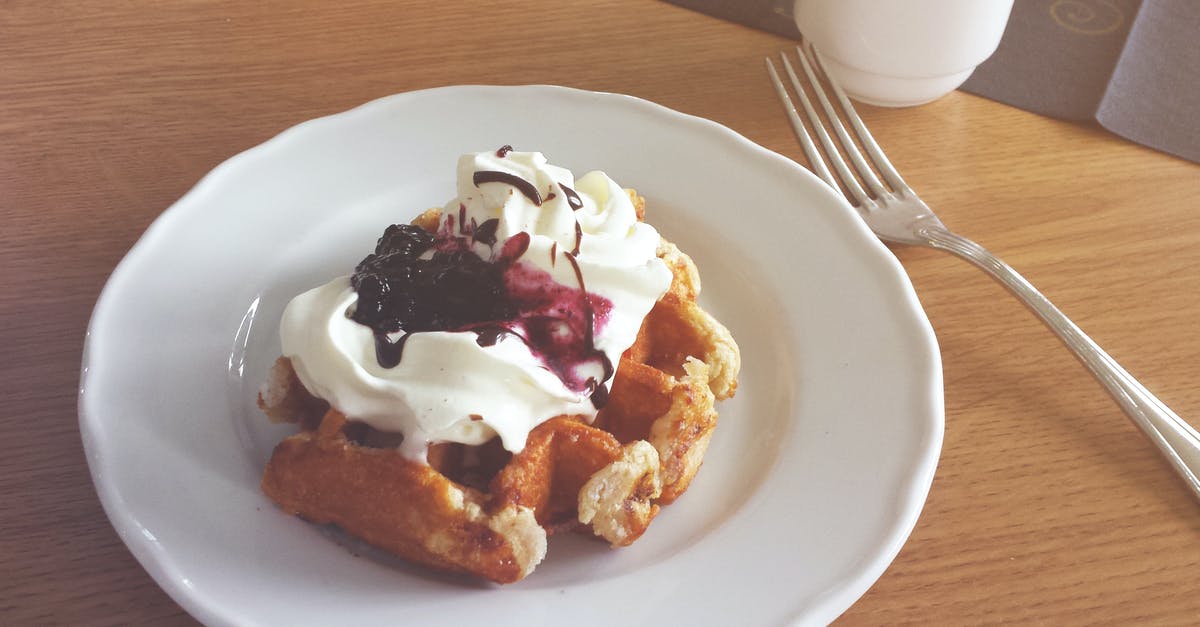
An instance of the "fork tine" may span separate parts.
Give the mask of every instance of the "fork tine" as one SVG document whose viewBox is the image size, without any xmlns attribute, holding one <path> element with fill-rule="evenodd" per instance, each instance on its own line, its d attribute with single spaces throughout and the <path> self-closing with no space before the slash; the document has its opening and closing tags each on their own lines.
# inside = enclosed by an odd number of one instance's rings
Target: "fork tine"
<svg viewBox="0 0 1200 627">
<path fill-rule="evenodd" d="M 784 106 L 795 133 L 809 162 L 816 174 L 837 191 L 838 186 L 798 115 L 796 108 L 781 80 L 770 58 L 765 58 L 767 69 L 777 93 Z M 799 97 L 804 98 L 803 91 Z"/>
<path fill-rule="evenodd" d="M 786 55 L 781 53 L 781 58 L 792 85 L 800 97 L 806 113 L 810 122 L 834 168 L 845 187 L 860 205 L 865 205 L 869 203 L 870 199 L 846 164 L 816 111 L 812 105 L 801 82 Z M 814 81 L 809 86 L 819 95 L 823 94 L 819 84 Z"/>
<path fill-rule="evenodd" d="M 820 102 L 834 131 L 841 143 L 843 149 L 862 179 L 873 195 L 877 198 L 887 192 L 878 178 L 864 159 L 860 151 L 846 130 L 809 62 L 806 53 L 801 47 L 797 45 L 797 51 L 802 67 Z M 822 72 L 828 79 L 830 77 L 822 65 Z M 810 46 L 809 50 L 816 50 Z"/>
<path fill-rule="evenodd" d="M 815 63 L 823 75 L 827 77 L 837 99 L 844 113 L 874 164 L 895 192 L 915 196 L 915 194 L 892 165 L 859 116 L 851 102 L 839 84 L 833 80 L 827 70 L 821 55 L 816 49 L 810 46 Z"/>
</svg>

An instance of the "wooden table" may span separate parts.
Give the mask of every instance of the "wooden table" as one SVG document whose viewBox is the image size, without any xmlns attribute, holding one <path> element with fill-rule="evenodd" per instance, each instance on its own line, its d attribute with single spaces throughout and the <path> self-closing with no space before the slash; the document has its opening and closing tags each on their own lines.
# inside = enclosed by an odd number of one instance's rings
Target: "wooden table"
<svg viewBox="0 0 1200 627">
<path fill-rule="evenodd" d="M 631 94 L 722 123 L 773 150 L 802 158 L 762 71 L 762 58 L 788 45 L 786 40 L 657 2 L 569 2 L 534 0 L 501 11 L 458 0 L 408 2 L 182 2 L 8 3 L 0 13 L 0 347 L 0 386 L 7 409 L 0 423 L 0 624 L 185 623 L 191 621 L 146 575 L 111 528 L 94 493 L 77 431 L 76 394 L 84 328 L 106 276 L 152 220 L 216 164 L 300 121 L 340 111 L 385 94 L 442 85 L 550 83 Z M 907 545 L 876 585 L 840 619 L 846 624 L 1019 622 L 1049 624 L 1196 623 L 1200 612 L 1200 505 L 1090 376 L 1022 306 L 978 271 L 942 252 L 897 249 L 939 338 L 945 364 L 946 444 L 927 505 Z M 956 92 L 926 107 L 863 110 L 869 124 L 908 179 L 951 226 L 987 245 L 1021 271 L 1180 415 L 1200 423 L 1200 167 L 1123 141 L 1095 128 L 1056 121 Z"/>
</svg>

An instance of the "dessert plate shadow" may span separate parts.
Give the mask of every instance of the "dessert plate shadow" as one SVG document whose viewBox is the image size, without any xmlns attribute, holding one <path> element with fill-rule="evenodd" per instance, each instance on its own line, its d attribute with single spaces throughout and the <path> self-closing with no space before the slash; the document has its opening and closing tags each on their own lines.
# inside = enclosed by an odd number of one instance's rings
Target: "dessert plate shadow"
<svg viewBox="0 0 1200 627">
<path fill-rule="evenodd" d="M 845 610 L 882 574 L 915 525 L 936 467 L 943 430 L 941 374 L 936 341 L 902 269 L 847 205 L 801 167 L 717 124 L 635 98 L 549 86 L 462 86 L 403 93 L 300 125 L 220 165 L 158 219 L 115 270 L 97 302 L 87 336 L 79 402 L 81 429 L 95 485 L 112 524 L 146 570 L 187 611 L 208 624 L 454 624 L 497 616 L 526 624 L 763 624 L 828 622 Z M 664 510 L 637 544 L 617 551 L 581 536 L 554 536 L 546 561 L 526 580 L 503 588 L 424 571 L 279 511 L 257 488 L 270 449 L 292 429 L 269 424 L 254 406 L 255 395 L 279 349 L 278 318 L 290 296 L 348 271 L 370 249 L 386 224 L 405 221 L 453 196 L 456 157 L 505 145 L 539 151 L 578 174 L 598 168 L 647 197 L 647 219 L 696 261 L 703 279 L 702 305 L 730 328 L 742 350 L 743 366 L 738 395 L 718 406 L 720 421 L 703 467 L 686 495 Z"/>
</svg>

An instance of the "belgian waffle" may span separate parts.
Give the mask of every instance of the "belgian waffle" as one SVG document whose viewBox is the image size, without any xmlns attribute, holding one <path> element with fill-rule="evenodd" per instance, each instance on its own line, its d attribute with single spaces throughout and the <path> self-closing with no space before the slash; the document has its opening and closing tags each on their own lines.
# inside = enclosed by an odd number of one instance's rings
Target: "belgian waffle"
<svg viewBox="0 0 1200 627">
<path fill-rule="evenodd" d="M 494 440 L 478 447 L 446 442 L 430 446 L 427 465 L 407 458 L 396 450 L 397 438 L 350 419 L 304 389 L 286 356 L 277 359 L 258 404 L 272 420 L 299 424 L 301 431 L 278 444 L 264 472 L 261 489 L 285 511 L 319 524 L 335 524 L 354 536 L 409 560 L 442 570 L 465 573 L 506 584 L 526 577 L 545 556 L 548 535 L 572 529 L 593 534 L 617 548 L 638 540 L 660 509 L 682 495 L 698 471 L 717 420 L 714 402 L 734 395 L 740 363 L 739 349 L 726 328 L 696 304 L 701 282 L 693 260 L 663 239 L 656 252 L 672 271 L 673 282 L 645 319 L 634 344 L 621 356 L 606 404 L 590 424 L 583 416 L 561 415 L 536 426 L 521 453 L 509 454 Z M 430 231 L 436 229 L 438 210 L 430 210 L 413 222 Z M 644 215 L 644 200 L 630 190 L 640 220 Z"/>
</svg>

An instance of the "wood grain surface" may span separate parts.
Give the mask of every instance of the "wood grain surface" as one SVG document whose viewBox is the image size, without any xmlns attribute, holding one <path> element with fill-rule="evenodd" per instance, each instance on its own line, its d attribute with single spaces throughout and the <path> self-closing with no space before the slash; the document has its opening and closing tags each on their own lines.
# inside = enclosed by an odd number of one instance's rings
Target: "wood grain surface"
<svg viewBox="0 0 1200 627">
<path fill-rule="evenodd" d="M 461 1 L 254 2 L 148 1 L 42 2 L 11 0 L 0 6 L 0 318 L 0 388 L 7 409 L 0 421 L 0 624 L 185 624 L 191 621 L 140 567 L 109 525 L 94 491 L 79 437 L 76 403 L 84 329 L 105 278 L 152 220 L 215 165 L 295 124 L 396 92 L 443 85 L 548 83 L 631 94 L 727 125 L 767 148 L 803 159 L 762 71 L 762 58 L 787 46 L 787 40 L 655 1 L 481 3 Z M 1000 287 L 966 264 L 938 251 L 896 248 L 935 329 L 945 358 L 946 444 L 925 510 L 905 547 L 881 579 L 839 620 L 844 624 L 1196 624 L 1200 615 L 1200 505 L 1104 392 L 1052 335 Z M 1200 420 L 1200 167 L 1129 143 L 1095 128 L 1054 121 L 960 92 L 923 107 L 862 110 L 876 136 L 911 183 L 951 227 L 981 242 L 1021 271 L 1150 389 L 1194 425 Z"/>
</svg>

